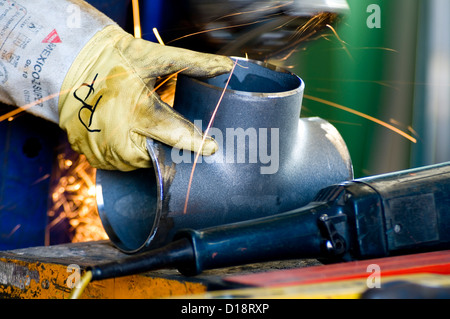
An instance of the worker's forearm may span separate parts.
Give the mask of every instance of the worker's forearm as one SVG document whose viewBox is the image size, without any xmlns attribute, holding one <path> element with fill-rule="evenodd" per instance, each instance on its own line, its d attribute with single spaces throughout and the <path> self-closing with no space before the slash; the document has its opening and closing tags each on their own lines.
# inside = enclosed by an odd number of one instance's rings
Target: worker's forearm
<svg viewBox="0 0 450 319">
<path fill-rule="evenodd" d="M 21 107 L 34 114 L 45 118 L 54 122 L 58 122 L 58 102 L 60 94 L 67 94 L 60 91 L 64 78 L 72 63 L 79 52 L 94 34 L 109 24 L 115 23 L 82 0 L 0 0 L 0 102 Z"/>
</svg>

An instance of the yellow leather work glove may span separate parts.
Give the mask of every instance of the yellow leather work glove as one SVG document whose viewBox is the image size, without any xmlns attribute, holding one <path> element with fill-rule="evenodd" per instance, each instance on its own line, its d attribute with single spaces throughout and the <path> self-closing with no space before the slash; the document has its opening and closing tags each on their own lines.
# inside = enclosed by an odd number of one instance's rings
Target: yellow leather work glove
<svg viewBox="0 0 450 319">
<path fill-rule="evenodd" d="M 197 151 L 204 136 L 194 125 L 162 101 L 154 90 L 155 79 L 159 76 L 168 75 L 184 69 L 182 73 L 197 77 L 207 77 L 228 72 L 232 69 L 233 63 L 228 57 L 201 53 L 162 45 L 135 38 L 115 25 L 109 25 L 99 32 L 85 45 L 72 64 L 64 79 L 58 105 L 60 127 L 67 132 L 69 141 L 74 150 L 85 155 L 92 166 L 101 169 L 126 171 L 151 166 L 151 161 L 146 148 L 146 136 L 181 149 Z M 203 156 L 213 154 L 218 148 L 216 141 L 208 137 L 205 141 L 202 151 Z"/>
</svg>

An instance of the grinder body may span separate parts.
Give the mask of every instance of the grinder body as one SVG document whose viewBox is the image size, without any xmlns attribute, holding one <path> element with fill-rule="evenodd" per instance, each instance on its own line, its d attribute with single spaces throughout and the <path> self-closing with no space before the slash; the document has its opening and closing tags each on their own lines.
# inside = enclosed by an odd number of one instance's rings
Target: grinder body
<svg viewBox="0 0 450 319">
<path fill-rule="evenodd" d="M 161 248 L 132 256 L 120 262 L 115 262 L 91 268 L 94 280 L 103 279 L 169 267 L 175 267 L 186 276 L 200 274 L 203 270 L 266 261 L 305 258 L 315 258 L 329 262 L 336 262 L 374 258 L 444 249 L 450 249 L 450 162 L 441 164 L 359 179 L 330 186 L 321 190 L 310 204 L 288 212 L 268 217 L 199 230 L 189 229 L 179 231 L 172 243 Z"/>
<path fill-rule="evenodd" d="M 184 263 L 179 265 L 180 272 L 188 275 L 197 274 L 207 269 L 265 261 L 301 258 L 315 258 L 331 261 L 344 261 L 373 258 L 450 248 L 450 162 L 442 164 L 360 179 L 331 186 L 320 191 L 312 202 L 304 207 L 271 217 L 227 225 L 198 231 L 190 230 L 181 231 L 175 238 L 187 238 L 191 241 L 195 257 L 192 263 Z"/>
</svg>

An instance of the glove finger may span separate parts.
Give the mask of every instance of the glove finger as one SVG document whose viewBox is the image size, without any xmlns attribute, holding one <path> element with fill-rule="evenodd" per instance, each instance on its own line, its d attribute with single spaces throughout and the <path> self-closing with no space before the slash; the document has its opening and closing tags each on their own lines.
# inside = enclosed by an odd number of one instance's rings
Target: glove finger
<svg viewBox="0 0 450 319">
<path fill-rule="evenodd" d="M 175 73 L 183 69 L 182 73 L 195 77 L 210 77 L 225 73 L 230 72 L 233 67 L 233 62 L 229 57 L 218 55 L 198 52 L 186 49 L 169 46 L 165 46 L 140 39 L 134 39 L 130 44 L 128 41 L 126 46 L 121 48 L 124 56 L 132 57 L 135 68 L 142 78 L 163 76 Z"/>
<path fill-rule="evenodd" d="M 182 49 L 170 47 L 166 47 L 168 58 L 173 57 L 170 61 L 166 61 L 172 65 L 168 69 L 168 74 L 174 73 L 181 70 L 186 69 L 181 73 L 195 77 L 210 77 L 229 72 L 233 69 L 233 62 L 229 57 L 218 55 L 203 53 Z"/>
<path fill-rule="evenodd" d="M 215 140 L 209 136 L 205 136 L 195 125 L 158 98 L 154 95 L 149 99 L 154 101 L 149 107 L 151 112 L 148 115 L 141 117 L 142 121 L 134 131 L 140 134 L 162 142 L 176 148 L 200 153 L 207 156 L 215 153 L 219 147 Z"/>
</svg>

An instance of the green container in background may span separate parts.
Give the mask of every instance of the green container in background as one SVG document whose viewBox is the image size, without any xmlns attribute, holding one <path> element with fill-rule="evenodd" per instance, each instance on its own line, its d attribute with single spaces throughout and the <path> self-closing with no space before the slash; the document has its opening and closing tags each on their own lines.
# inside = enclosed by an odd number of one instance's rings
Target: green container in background
<svg viewBox="0 0 450 319">
<path fill-rule="evenodd" d="M 420 0 L 348 0 L 350 12 L 342 21 L 335 26 L 336 35 L 332 29 L 327 30 L 324 36 L 314 41 L 310 42 L 291 59 L 292 71 L 300 75 L 306 84 L 305 95 L 301 117 L 318 116 L 328 120 L 339 130 L 347 144 L 353 161 L 355 177 L 359 177 L 404 169 L 411 167 L 411 148 L 414 142 L 392 130 L 393 126 L 416 139 L 413 124 L 414 91 L 419 8 Z M 372 120 L 325 103 L 322 99 L 370 116 L 392 126 L 386 127 Z M 379 12 L 372 9 L 374 4 L 379 8 Z M 373 27 L 372 23 L 379 23 L 379 28 Z"/>
</svg>

